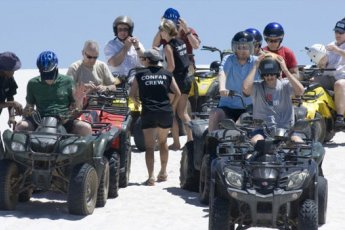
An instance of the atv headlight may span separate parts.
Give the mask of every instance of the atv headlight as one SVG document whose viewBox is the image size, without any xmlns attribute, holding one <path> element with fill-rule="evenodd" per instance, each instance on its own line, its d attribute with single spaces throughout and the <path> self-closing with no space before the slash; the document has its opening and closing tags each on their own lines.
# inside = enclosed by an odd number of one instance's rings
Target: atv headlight
<svg viewBox="0 0 345 230">
<path fill-rule="evenodd" d="M 68 145 L 63 148 L 62 153 L 63 154 L 72 154 L 76 153 L 78 149 L 78 145 L 74 144 L 70 144 L 72 145 Z"/>
<path fill-rule="evenodd" d="M 305 180 L 309 175 L 309 173 L 307 169 L 302 170 L 304 171 L 297 171 L 293 173 L 288 176 L 288 183 L 286 189 L 287 190 L 291 190 L 298 189 L 302 187 Z"/>
<path fill-rule="evenodd" d="M 13 141 L 11 144 L 11 150 L 13 151 L 20 152 L 24 152 L 25 150 L 25 148 L 23 144 L 18 142 Z"/>
<path fill-rule="evenodd" d="M 224 167 L 224 175 L 227 182 L 230 186 L 235 188 L 240 189 L 242 188 L 243 180 L 243 175 L 227 167 Z"/>
</svg>

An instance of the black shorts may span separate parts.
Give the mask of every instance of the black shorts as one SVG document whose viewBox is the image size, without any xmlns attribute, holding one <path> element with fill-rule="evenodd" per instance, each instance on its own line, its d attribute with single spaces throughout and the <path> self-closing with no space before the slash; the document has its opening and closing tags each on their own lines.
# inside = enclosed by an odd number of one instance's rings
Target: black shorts
<svg viewBox="0 0 345 230">
<path fill-rule="evenodd" d="M 157 128 L 157 127 L 165 129 L 167 128 L 171 128 L 173 123 L 173 113 L 171 112 L 146 112 L 146 113 L 141 115 L 142 122 L 141 127 L 143 129 L 153 128 Z"/>
<path fill-rule="evenodd" d="M 175 80 L 181 92 L 181 94 L 186 94 L 188 95 L 190 91 L 192 82 L 191 78 L 189 76 L 183 77 L 178 77 L 180 76 L 176 77 L 175 76 Z"/>
<path fill-rule="evenodd" d="M 228 118 L 229 118 L 236 122 L 241 115 L 246 112 L 248 111 L 245 109 L 234 109 L 226 107 L 219 107 L 217 108 L 222 109 L 227 117 Z"/>
</svg>

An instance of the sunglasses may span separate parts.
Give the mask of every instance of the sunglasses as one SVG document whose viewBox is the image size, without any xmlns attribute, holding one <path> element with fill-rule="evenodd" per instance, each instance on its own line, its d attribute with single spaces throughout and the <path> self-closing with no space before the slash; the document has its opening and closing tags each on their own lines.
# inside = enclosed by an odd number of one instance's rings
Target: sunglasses
<svg viewBox="0 0 345 230">
<path fill-rule="evenodd" d="M 117 28 L 117 32 L 129 32 L 129 28 Z"/>
<path fill-rule="evenodd" d="M 86 53 L 84 53 L 87 58 L 90 59 L 96 59 L 99 57 L 97 56 L 93 56 L 89 55 Z"/>
<path fill-rule="evenodd" d="M 267 42 L 272 43 L 277 43 L 281 42 L 281 39 L 266 39 Z"/>
<path fill-rule="evenodd" d="M 341 34 L 341 35 L 345 33 L 345 32 L 335 31 L 335 33 Z"/>
<path fill-rule="evenodd" d="M 274 74 L 273 73 L 271 74 L 263 74 L 260 76 L 265 77 L 278 77 L 279 74 L 278 73 Z"/>
</svg>

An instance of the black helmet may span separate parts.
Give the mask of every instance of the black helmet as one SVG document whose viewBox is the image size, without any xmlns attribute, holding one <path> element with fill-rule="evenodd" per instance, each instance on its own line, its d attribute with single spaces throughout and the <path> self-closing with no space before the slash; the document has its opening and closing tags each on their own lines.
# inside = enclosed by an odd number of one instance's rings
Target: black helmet
<svg viewBox="0 0 345 230">
<path fill-rule="evenodd" d="M 221 61 L 213 61 L 210 65 L 210 71 L 213 71 L 217 73 L 219 72 L 220 62 Z"/>
<path fill-rule="evenodd" d="M 258 32 L 260 31 L 254 28 L 249 28 L 244 31 L 246 32 L 252 34 L 254 38 L 256 43 L 260 45 L 258 46 L 261 47 L 263 40 L 263 38 L 260 32 Z"/>
<path fill-rule="evenodd" d="M 263 34 L 266 40 L 266 37 L 283 37 L 284 35 L 284 30 L 282 26 L 278 23 L 274 22 L 267 24 L 265 28 L 264 29 Z"/>
<path fill-rule="evenodd" d="M 270 74 L 274 75 L 279 76 L 281 71 L 280 64 L 271 56 L 267 56 L 260 62 L 259 67 L 259 72 L 262 78 L 265 75 Z"/>
<path fill-rule="evenodd" d="M 128 25 L 129 29 L 129 36 L 132 36 L 133 31 L 134 27 L 134 23 L 130 17 L 126 16 L 121 16 L 117 17 L 113 23 L 113 30 L 116 37 L 117 35 L 117 26 L 120 24 L 124 24 Z"/>
<path fill-rule="evenodd" d="M 253 54 L 254 50 L 254 39 L 253 35 L 250 34 L 244 31 L 239 31 L 241 32 L 236 33 L 232 40 L 232 44 L 231 44 L 233 53 L 234 52 L 236 52 L 237 48 L 238 45 L 242 45 L 245 44 L 249 45 L 250 53 L 251 54 Z"/>
</svg>

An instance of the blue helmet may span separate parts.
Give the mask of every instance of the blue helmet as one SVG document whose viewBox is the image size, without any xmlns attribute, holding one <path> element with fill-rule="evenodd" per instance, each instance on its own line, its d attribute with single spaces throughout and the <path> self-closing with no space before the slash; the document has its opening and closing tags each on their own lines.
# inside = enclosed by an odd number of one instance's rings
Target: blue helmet
<svg viewBox="0 0 345 230">
<path fill-rule="evenodd" d="M 41 55 L 38 56 L 36 64 L 38 68 L 41 73 L 45 73 L 50 72 L 56 69 L 58 64 L 58 59 L 55 53 L 51 51 L 45 51 L 39 54 Z"/>
<path fill-rule="evenodd" d="M 172 8 L 168 8 L 164 13 L 163 18 L 171 20 L 176 24 L 178 24 L 179 18 L 180 20 L 180 15 L 178 11 L 176 9 Z"/>
<path fill-rule="evenodd" d="M 267 24 L 265 28 L 264 29 L 263 34 L 265 38 L 268 37 L 283 37 L 284 35 L 284 30 L 282 26 L 278 23 L 277 22 L 273 22 L 268 24 Z"/>
<path fill-rule="evenodd" d="M 260 45 L 258 46 L 261 47 L 263 40 L 263 38 L 260 32 L 258 32 L 260 31 L 254 28 L 249 28 L 244 31 L 246 32 L 253 35 L 254 38 L 256 43 Z"/>
</svg>

